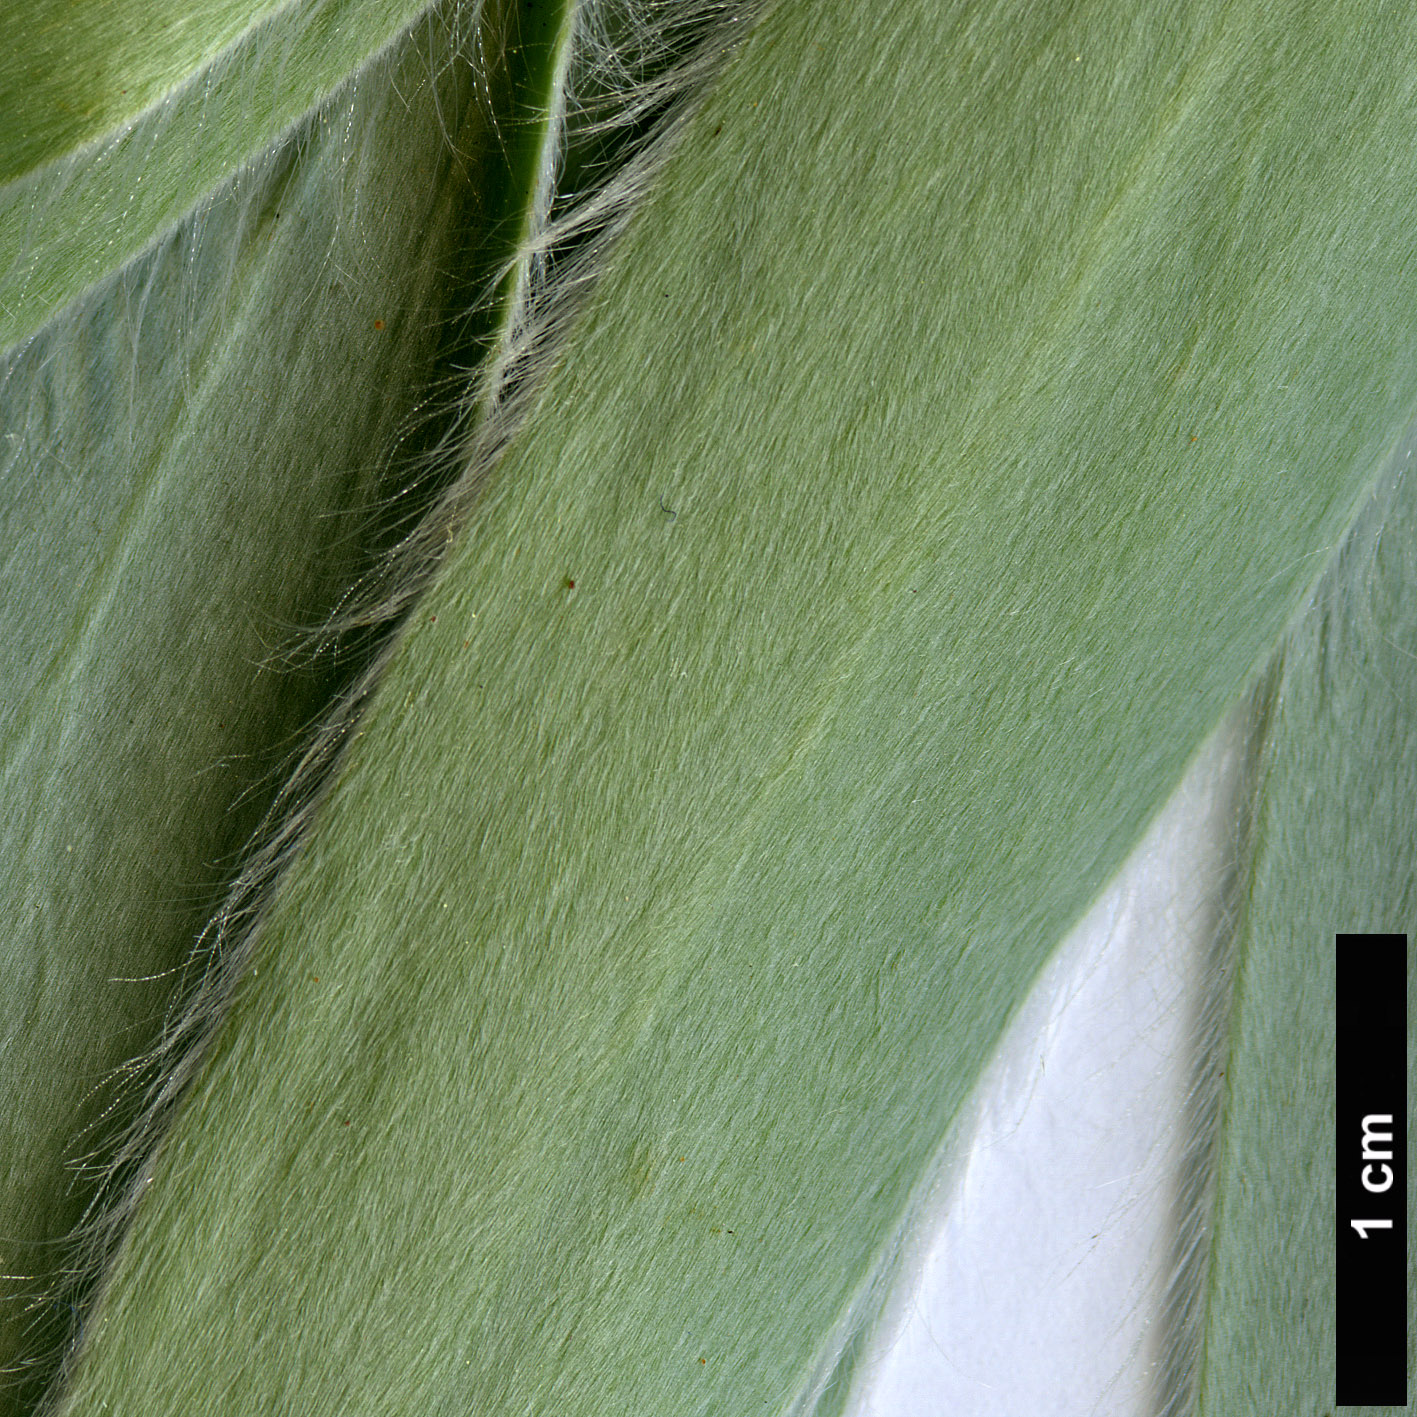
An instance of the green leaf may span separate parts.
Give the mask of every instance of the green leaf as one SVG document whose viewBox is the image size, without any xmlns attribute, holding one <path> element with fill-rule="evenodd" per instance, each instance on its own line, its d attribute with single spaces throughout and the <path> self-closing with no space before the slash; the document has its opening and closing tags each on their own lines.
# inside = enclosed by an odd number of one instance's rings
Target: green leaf
<svg viewBox="0 0 1417 1417">
<path fill-rule="evenodd" d="M 1410 443 L 1316 593 L 1312 607 L 1282 648 L 1256 732 L 1259 766 L 1254 855 L 1234 962 L 1234 1000 L 1225 1052 L 1213 1252 L 1204 1308 L 1194 1318 L 1200 1412 L 1220 1414 L 1245 1406 L 1290 1412 L 1332 1401 L 1335 1387 L 1335 1179 L 1341 1159 L 1334 1154 L 1336 932 L 1408 933 L 1408 1017 L 1417 1016 L 1414 919 L 1417 915 L 1417 841 L 1412 812 L 1417 792 L 1417 495 Z M 1417 1090 L 1417 1051 L 1408 1037 L 1408 1096 Z M 1408 1372 L 1413 1371 L 1417 1337 L 1408 1329 Z M 1409 1268 L 1409 1293 L 1417 1289 L 1417 1272 Z"/>
<path fill-rule="evenodd" d="M 77 6 L 70 0 L 29 0 L 26 24 L 15 23 L 0 65 L 0 350 L 35 333 L 46 318 L 129 258 L 158 242 L 210 192 L 243 164 L 252 161 L 404 31 L 429 0 L 324 0 L 302 5 L 285 0 L 121 1 Z M 323 121 L 341 121 L 336 108 Z"/>
<path fill-rule="evenodd" d="M 1352 610 L 1354 581 L 1324 579 L 1417 412 L 1415 21 L 1383 3 L 1167 7 L 907 4 L 886 14 L 836 0 L 780 0 L 742 45 L 608 259 L 590 311 L 551 348 L 545 389 L 495 465 L 474 464 L 481 495 L 407 624 L 257 934 L 236 954 L 211 1043 L 135 1192 L 130 1230 L 88 1318 L 55 1411 L 827 1412 L 845 1385 L 940 1145 L 1032 980 L 1135 843 L 1198 748 L 1273 660 L 1318 584 Z M 1325 728 L 1296 707 L 1272 753 L 1299 760 L 1297 797 L 1276 766 L 1259 809 L 1249 978 L 1265 978 L 1267 908 L 1291 909 L 1269 815 L 1293 822 L 1320 774 L 1338 810 L 1373 781 L 1306 757 Z M 1234 1149 L 1275 1121 L 1250 1040 L 1297 989 L 1286 976 L 1239 1014 L 1218 1214 L 1235 1216 Z M 195 425 L 224 446 L 264 426 L 233 376 L 292 305 L 287 274 L 258 291 Z M 537 163 L 505 166 L 525 273 L 543 240 L 540 180 L 578 90 L 549 46 Z M 1201 1341 L 1172 1377 L 1218 1411 L 1243 1404 L 1246 1380 L 1219 1352 L 1230 1310 L 1191 1298 Z M 1217 1305 L 1270 1285 L 1236 1221 L 1217 1244 Z M 315 457 L 298 384 L 271 396 L 272 446 Z M 585 4 L 570 13 L 580 43 L 608 31 L 643 47 L 638 21 Z M 1274 1154 L 1289 1225 L 1301 1214 L 1302 1127 Z M 182 558 L 134 545 L 113 603 L 147 599 L 143 576 Z M 369 267 L 370 315 L 419 220 L 390 213 L 387 265 Z M 155 769 L 103 748 L 99 780 L 148 787 Z M 128 658 L 187 607 L 177 589 L 156 623 L 119 637 Z M 392 62 L 355 89 L 393 110 L 402 93 Z M 141 894 L 116 907 L 105 890 L 83 897 L 96 919 L 142 919 Z M 394 177 L 358 178 L 354 236 Z M 1385 855 L 1366 864 L 1359 890 L 1411 879 Z M 235 298 L 224 270 L 206 278 L 222 336 Z M 218 587 L 207 622 L 234 638 L 236 593 Z M 498 359 L 524 349 L 513 300 L 503 304 Z M 303 563 L 336 585 L 354 569 L 317 546 Z M 309 325 L 312 361 L 341 344 L 327 315 Z M 243 559 L 202 540 L 203 580 Z M 1288 1355 L 1294 1327 L 1281 1311 L 1257 1324 Z M 431 339 L 427 303 L 407 302 L 408 340 Z M 1323 1076 L 1302 1090 L 1307 1128 L 1325 1105 Z M 310 221 L 327 198 L 313 190 L 280 207 Z M 1284 928 L 1340 929 L 1313 903 Z M 344 413 L 386 388 L 372 364 Z M 411 402 L 436 372 L 401 360 Z M 37 882 L 94 879 L 44 860 Z M 264 159 L 273 174 L 304 157 L 299 142 Z M 185 648 L 171 656 L 182 685 L 199 685 Z M 355 720 L 336 714 L 317 743 L 327 749 Z M 173 438 L 175 468 L 206 469 Z M 73 326 L 55 347 L 85 357 Z"/>
<path fill-rule="evenodd" d="M 348 693 L 369 653 L 358 641 L 315 656 L 294 654 L 297 634 L 322 622 L 440 486 L 419 464 L 448 427 L 449 400 L 428 406 L 439 385 L 492 341 L 507 301 L 469 317 L 468 307 L 514 252 L 527 224 L 541 123 L 525 122 L 551 54 L 543 36 L 491 86 L 478 82 L 455 6 L 411 29 L 401 45 L 256 166 L 244 170 L 171 237 L 56 317 L 0 367 L 0 583 L 8 613 L 0 650 L 0 896 L 9 922 L 0 967 L 0 1368 L 44 1369 L 47 1332 L 71 1310 L 61 1279 L 75 1257 L 59 1245 L 94 1198 L 93 1176 L 71 1177 L 66 1161 L 106 1163 L 113 1133 L 135 1105 L 104 1081 L 159 1045 L 180 1056 L 182 1003 L 218 938 L 192 945 L 221 900 L 252 831 L 272 804 L 288 818 L 308 808 L 308 796 L 276 796 L 333 694 Z M 479 38 L 489 46 L 507 33 L 509 11 L 487 8 Z M 24 1404 L 28 1385 L 0 1399 Z"/>
</svg>

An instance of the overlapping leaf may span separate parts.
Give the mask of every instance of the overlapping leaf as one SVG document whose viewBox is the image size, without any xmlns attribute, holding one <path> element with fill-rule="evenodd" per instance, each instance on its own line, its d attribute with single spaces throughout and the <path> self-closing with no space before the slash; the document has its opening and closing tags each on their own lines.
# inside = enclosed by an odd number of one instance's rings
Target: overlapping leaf
<svg viewBox="0 0 1417 1417">
<path fill-rule="evenodd" d="M 73 1313 L 63 1241 L 94 1192 L 70 1163 L 110 1141 L 121 1119 L 106 1075 L 152 1048 L 173 1025 L 172 1003 L 195 976 L 181 970 L 253 830 L 303 750 L 308 726 L 361 665 L 359 654 L 292 660 L 291 651 L 438 489 L 416 475 L 418 450 L 439 435 L 454 372 L 485 348 L 497 310 L 467 311 L 515 246 L 528 220 L 526 97 L 515 64 L 479 78 L 470 53 L 506 33 L 516 13 L 445 6 L 159 244 L 52 319 L 0 368 L 0 575 L 6 613 L 0 651 L 1 897 L 9 926 L 0 965 L 0 1367 L 26 1369 L 53 1356 L 49 1335 Z M 25 1388 L 6 1387 L 0 1403 L 26 1403 Z M 522 46 L 545 69 L 545 40 Z M 213 94 L 206 112 L 219 125 L 227 111 Z"/>
</svg>

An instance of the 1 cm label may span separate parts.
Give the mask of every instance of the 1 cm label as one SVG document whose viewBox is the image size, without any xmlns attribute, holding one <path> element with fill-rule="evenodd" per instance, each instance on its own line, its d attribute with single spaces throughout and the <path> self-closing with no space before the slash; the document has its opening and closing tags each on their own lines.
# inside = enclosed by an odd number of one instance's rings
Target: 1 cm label
<svg viewBox="0 0 1417 1417">
<path fill-rule="evenodd" d="M 1393 1114 L 1368 1114 L 1362 1118 L 1363 1166 L 1361 1178 L 1364 1190 L 1375 1195 L 1390 1191 L 1395 1179 L 1392 1167 L 1388 1163 L 1393 1159 L 1392 1140 Z M 1382 1219 L 1350 1220 L 1350 1225 L 1362 1239 L 1368 1239 L 1370 1230 L 1393 1230 L 1394 1221 L 1390 1218 Z"/>
</svg>

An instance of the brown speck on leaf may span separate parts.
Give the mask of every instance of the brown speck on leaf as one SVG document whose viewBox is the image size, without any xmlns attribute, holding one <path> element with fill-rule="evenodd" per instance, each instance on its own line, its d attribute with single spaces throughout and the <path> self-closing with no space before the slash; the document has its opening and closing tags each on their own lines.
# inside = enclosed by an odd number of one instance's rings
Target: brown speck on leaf
<svg viewBox="0 0 1417 1417">
<path fill-rule="evenodd" d="M 374 322 L 374 329 L 377 331 L 382 331 L 385 327 L 384 321 L 381 319 L 376 319 Z"/>
</svg>

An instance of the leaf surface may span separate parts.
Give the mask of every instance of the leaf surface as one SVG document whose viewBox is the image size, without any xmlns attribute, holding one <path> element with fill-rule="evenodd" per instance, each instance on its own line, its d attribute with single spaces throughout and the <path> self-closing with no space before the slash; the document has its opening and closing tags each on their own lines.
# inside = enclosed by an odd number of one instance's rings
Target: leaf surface
<svg viewBox="0 0 1417 1417">
<path fill-rule="evenodd" d="M 1237 1410 L 1326 1411 L 1335 1394 L 1335 1175 L 1344 1158 L 1334 1155 L 1336 933 L 1403 932 L 1408 936 L 1408 1018 L 1416 1016 L 1417 831 L 1412 824 L 1417 788 L 1417 490 L 1408 444 L 1316 595 L 1311 609 L 1285 643 L 1274 674 L 1271 707 L 1256 735 L 1261 769 L 1254 856 L 1234 961 L 1233 997 L 1225 1056 L 1212 1252 L 1196 1329 L 1199 1412 L 1218 1414 Z M 1408 1036 L 1408 1096 L 1417 1088 L 1417 1054 Z M 1409 1293 L 1417 1292 L 1417 1269 L 1409 1260 Z M 1408 1372 L 1413 1371 L 1414 1335 L 1408 1329 Z M 1393 1409 L 1354 1406 L 1354 1412 L 1375 1413 Z M 1410 1226 L 1414 1189 L 1406 1180 Z"/>
<path fill-rule="evenodd" d="M 0 368 L 0 590 L 7 612 L 0 644 L 0 900 L 9 923 L 0 960 L 0 1366 L 25 1380 L 0 1392 L 0 1411 L 25 1410 L 74 1297 L 64 1277 L 75 1256 L 62 1242 L 94 1194 L 93 1178 L 70 1169 L 82 1157 L 99 1166 L 127 1108 L 107 1079 L 171 1037 L 215 938 L 192 947 L 237 871 L 249 837 L 305 749 L 309 722 L 349 685 L 370 651 L 360 642 L 312 658 L 294 651 L 438 487 L 418 461 L 456 408 L 447 383 L 492 340 L 501 309 L 468 309 L 523 238 L 539 127 L 526 123 L 528 72 L 543 89 L 549 48 L 524 31 L 527 73 L 508 66 L 491 85 L 475 83 L 461 13 L 454 6 L 414 28 L 380 66 L 350 84 L 293 139 L 244 172 L 158 247 L 56 317 Z M 486 8 L 482 39 L 504 37 L 515 10 Z"/>
<path fill-rule="evenodd" d="M 27 0 L 25 21 L 13 24 L 0 64 L 0 351 L 33 335 L 50 315 L 169 233 L 240 166 L 260 155 L 405 31 L 429 0 L 320 0 L 313 4 L 244 0 L 120 0 L 116 3 L 75 4 L 70 0 Z M 359 117 L 334 110 L 323 115 L 325 124 Z"/>
<path fill-rule="evenodd" d="M 284 882 L 241 994 L 157 1164 L 62 1410 L 559 1413 L 808 1411 L 849 1361 L 917 1187 L 1016 1002 L 1179 778 L 1184 764 L 1273 653 L 1417 411 L 1412 19 L 1386 5 L 1170 7 L 911 4 L 889 11 L 783 0 L 747 42 L 611 262 L 597 301 L 400 646 L 303 854 Z"/>
</svg>

